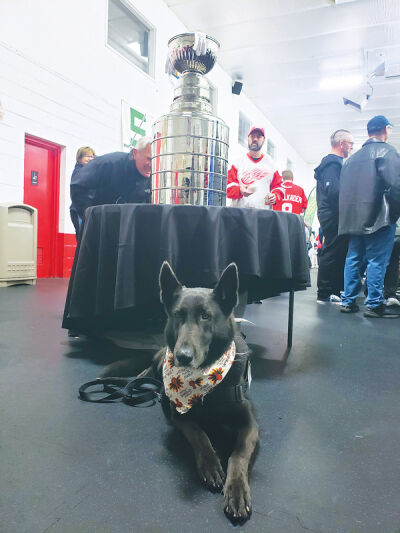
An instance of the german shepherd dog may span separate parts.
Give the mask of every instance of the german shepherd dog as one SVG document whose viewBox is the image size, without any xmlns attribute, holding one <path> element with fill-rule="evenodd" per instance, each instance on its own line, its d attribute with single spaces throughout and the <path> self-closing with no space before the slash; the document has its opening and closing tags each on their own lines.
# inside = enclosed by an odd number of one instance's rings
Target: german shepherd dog
<svg viewBox="0 0 400 533">
<path fill-rule="evenodd" d="M 242 523 L 251 516 L 251 500 L 248 479 L 249 463 L 258 441 L 258 428 L 250 401 L 243 396 L 237 402 L 222 393 L 239 384 L 243 384 L 246 378 L 248 351 L 241 353 L 237 351 L 232 365 L 221 383 L 204 398 L 211 401 L 205 401 L 182 414 L 178 412 L 175 404 L 164 395 L 163 409 L 169 419 L 184 435 L 192 447 L 199 476 L 210 491 L 224 491 L 224 513 L 234 523 Z M 168 262 L 164 262 L 161 268 L 159 279 L 161 301 L 164 305 L 167 315 L 167 321 L 165 329 L 166 347 L 160 350 L 154 357 L 152 365 L 139 375 L 156 377 L 162 381 L 164 361 L 168 352 L 173 359 L 173 364 L 179 368 L 200 370 L 210 366 L 224 354 L 232 343 L 235 335 L 235 325 L 233 313 L 238 297 L 238 274 L 236 265 L 232 263 L 223 272 L 215 289 L 197 288 L 187 288 L 181 285 Z M 213 430 L 227 426 L 236 432 L 234 448 L 229 458 L 226 474 L 205 430 L 210 424 Z M 121 362 L 112 364 L 103 371 L 103 376 L 117 376 L 121 368 L 126 376 L 127 370 Z"/>
</svg>

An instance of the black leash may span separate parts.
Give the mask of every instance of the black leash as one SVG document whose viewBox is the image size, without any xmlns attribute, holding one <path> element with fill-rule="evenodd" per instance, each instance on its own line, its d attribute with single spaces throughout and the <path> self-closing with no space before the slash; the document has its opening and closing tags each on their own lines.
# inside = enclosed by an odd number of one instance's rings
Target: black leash
<svg viewBox="0 0 400 533">
<path fill-rule="evenodd" d="M 161 400 L 164 387 L 162 382 L 156 379 L 149 377 L 122 378 L 114 377 L 98 378 L 82 385 L 79 389 L 79 396 L 81 400 L 94 403 L 111 403 L 119 400 L 131 406 L 138 406 L 144 403 L 143 407 L 149 407 Z"/>
</svg>

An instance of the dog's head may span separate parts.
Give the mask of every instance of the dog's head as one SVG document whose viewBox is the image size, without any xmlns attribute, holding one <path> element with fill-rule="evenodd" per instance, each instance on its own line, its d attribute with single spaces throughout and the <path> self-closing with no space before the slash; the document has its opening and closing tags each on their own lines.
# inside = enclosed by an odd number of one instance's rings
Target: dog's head
<svg viewBox="0 0 400 533">
<path fill-rule="evenodd" d="M 178 280 L 168 262 L 164 262 L 161 268 L 159 280 L 161 290 L 160 295 L 161 301 L 164 305 L 168 318 L 165 332 L 167 344 L 174 356 L 174 365 L 179 366 L 187 366 L 195 368 L 206 366 L 221 356 L 233 340 L 234 332 L 234 324 L 232 312 L 238 301 L 238 273 L 236 264 L 232 263 L 223 271 L 215 289 L 197 288 L 185 288 Z"/>
</svg>

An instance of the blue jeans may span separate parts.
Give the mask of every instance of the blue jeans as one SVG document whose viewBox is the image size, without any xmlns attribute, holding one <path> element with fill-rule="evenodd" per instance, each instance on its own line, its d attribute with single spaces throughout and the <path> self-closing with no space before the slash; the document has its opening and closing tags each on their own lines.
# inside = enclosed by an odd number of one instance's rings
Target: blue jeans
<svg viewBox="0 0 400 533">
<path fill-rule="evenodd" d="M 361 278 L 360 271 L 365 260 L 367 262 L 366 273 L 366 279 L 368 291 L 368 295 L 365 301 L 366 306 L 370 308 L 374 308 L 380 305 L 384 301 L 383 292 L 383 287 L 386 270 L 391 254 L 393 246 L 396 225 L 392 224 L 383 228 L 372 234 L 364 235 L 354 235 L 350 236 L 348 251 L 345 264 L 344 273 L 344 293 L 342 297 L 342 305 L 353 306 L 361 288 Z"/>
</svg>

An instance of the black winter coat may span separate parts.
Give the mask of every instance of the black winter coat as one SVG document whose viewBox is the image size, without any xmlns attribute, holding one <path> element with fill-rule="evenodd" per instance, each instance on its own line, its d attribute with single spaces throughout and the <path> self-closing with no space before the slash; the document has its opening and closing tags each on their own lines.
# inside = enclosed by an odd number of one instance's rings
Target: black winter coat
<svg viewBox="0 0 400 533">
<path fill-rule="evenodd" d="M 339 203 L 339 234 L 362 235 L 374 233 L 380 229 L 397 221 L 400 214 L 400 155 L 392 145 L 373 137 L 363 144 L 362 148 L 348 159 L 342 168 Z"/>
<path fill-rule="evenodd" d="M 78 163 L 77 162 L 72 173 L 70 182 L 71 184 L 76 181 L 77 176 L 81 168 L 83 168 L 84 165 Z M 70 211 L 75 213 L 77 212 L 76 209 L 72 203 L 70 207 Z"/>
<path fill-rule="evenodd" d="M 335 154 L 329 154 L 322 159 L 320 164 L 314 171 L 314 176 L 317 182 L 317 196 L 318 218 L 324 234 L 337 234 L 339 215 L 339 195 L 340 175 L 343 163 L 343 159 Z"/>
<path fill-rule="evenodd" d="M 130 154 L 122 152 L 114 152 L 96 158 L 72 174 L 70 189 L 72 204 L 70 209 L 75 209 L 82 219 L 86 208 L 90 206 L 120 203 L 150 203 L 151 179 L 143 176 L 137 171 L 135 161 Z"/>
</svg>

